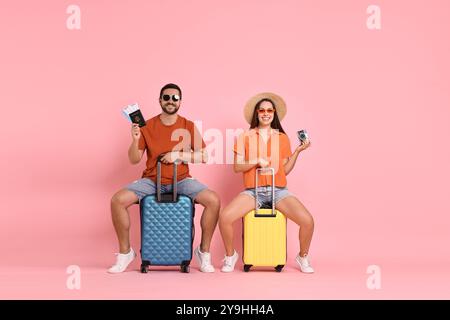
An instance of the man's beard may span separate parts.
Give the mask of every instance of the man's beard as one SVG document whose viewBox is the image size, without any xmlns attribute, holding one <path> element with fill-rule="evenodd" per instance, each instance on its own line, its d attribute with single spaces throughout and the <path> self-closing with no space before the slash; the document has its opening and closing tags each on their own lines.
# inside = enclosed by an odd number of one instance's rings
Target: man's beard
<svg viewBox="0 0 450 320">
<path fill-rule="evenodd" d="M 168 105 L 163 105 L 165 106 L 161 106 L 161 107 L 165 113 L 170 114 L 168 115 L 172 115 L 176 113 L 177 113 L 177 112 L 179 108 L 180 107 L 173 106 L 175 105 L 170 105 L 175 107 L 176 108 L 172 110 L 174 111 L 169 111 L 167 108 Z"/>
</svg>

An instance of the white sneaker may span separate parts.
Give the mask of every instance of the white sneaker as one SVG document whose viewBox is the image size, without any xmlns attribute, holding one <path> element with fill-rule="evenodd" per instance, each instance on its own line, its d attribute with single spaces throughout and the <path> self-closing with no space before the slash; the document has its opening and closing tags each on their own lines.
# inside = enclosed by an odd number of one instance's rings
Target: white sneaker
<svg viewBox="0 0 450 320">
<path fill-rule="evenodd" d="M 126 254 L 116 253 L 117 258 L 116 259 L 116 263 L 109 269 L 108 270 L 109 273 L 120 273 L 126 270 L 126 269 L 131 262 L 135 259 L 136 255 L 136 254 L 132 248 L 130 248 L 130 252 Z"/>
<path fill-rule="evenodd" d="M 201 272 L 212 273 L 216 271 L 211 263 L 211 256 L 209 252 L 204 252 L 206 253 L 201 252 L 199 247 L 198 247 L 194 250 L 194 254 L 197 259 L 198 263 L 200 266 L 200 270 Z"/>
<path fill-rule="evenodd" d="M 234 270 L 235 265 L 238 259 L 238 254 L 235 250 L 234 253 L 232 256 L 225 256 L 225 258 L 223 260 L 224 263 L 222 268 L 221 271 L 224 272 L 233 272 Z"/>
<path fill-rule="evenodd" d="M 304 273 L 314 273 L 314 270 L 311 265 L 309 261 L 308 256 L 300 257 L 298 254 L 296 257 L 296 261 L 300 267 L 301 271 Z"/>
</svg>

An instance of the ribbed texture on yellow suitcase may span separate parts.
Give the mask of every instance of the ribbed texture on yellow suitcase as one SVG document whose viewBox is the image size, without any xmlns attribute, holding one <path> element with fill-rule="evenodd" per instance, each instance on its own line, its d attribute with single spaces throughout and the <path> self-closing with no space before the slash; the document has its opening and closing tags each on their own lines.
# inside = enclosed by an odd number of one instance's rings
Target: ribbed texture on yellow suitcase
<svg viewBox="0 0 450 320">
<path fill-rule="evenodd" d="M 286 261 L 286 217 L 276 209 L 277 214 L 276 217 L 255 217 L 255 210 L 251 210 L 244 218 L 243 225 L 244 230 L 243 237 L 243 243 L 244 249 L 243 260 L 244 264 L 256 266 L 270 266 L 285 265 Z M 272 214 L 272 209 L 261 209 L 257 211 L 260 214 L 268 215 Z"/>
</svg>

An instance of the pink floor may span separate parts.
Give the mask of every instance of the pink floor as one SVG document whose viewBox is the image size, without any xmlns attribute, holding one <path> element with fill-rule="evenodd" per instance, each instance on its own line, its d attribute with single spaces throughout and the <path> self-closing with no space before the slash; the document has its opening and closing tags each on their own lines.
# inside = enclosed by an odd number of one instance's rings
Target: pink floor
<svg viewBox="0 0 450 320">
<path fill-rule="evenodd" d="M 65 266 L 55 267 L 9 266 L 0 268 L 0 299 L 192 299 L 196 300 L 221 299 L 354 299 L 450 299 L 450 263 L 436 261 L 395 261 L 381 263 L 381 290 L 369 290 L 366 285 L 367 277 L 366 270 L 368 263 L 362 259 L 358 261 L 340 261 L 335 257 L 316 257 L 314 265 L 316 273 L 312 275 L 301 274 L 291 261 L 282 273 L 259 271 L 244 273 L 240 267 L 232 274 L 223 274 L 218 270 L 213 274 L 204 274 L 198 271 L 194 262 L 190 274 L 183 274 L 171 268 L 144 274 L 138 272 L 139 263 L 137 259 L 129 271 L 118 275 L 110 275 L 106 273 L 106 265 L 81 265 L 81 290 L 71 290 L 66 287 L 67 275 Z"/>
</svg>

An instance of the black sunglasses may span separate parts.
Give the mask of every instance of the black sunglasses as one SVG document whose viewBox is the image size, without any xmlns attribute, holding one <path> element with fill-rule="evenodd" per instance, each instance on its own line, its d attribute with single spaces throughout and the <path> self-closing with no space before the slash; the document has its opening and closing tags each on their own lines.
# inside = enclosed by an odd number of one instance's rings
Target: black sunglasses
<svg viewBox="0 0 450 320">
<path fill-rule="evenodd" d="M 171 96 L 166 94 L 162 96 L 162 98 L 164 101 L 168 101 L 172 98 L 173 101 L 176 102 L 180 100 L 180 96 L 178 95 L 173 95 Z"/>
</svg>

